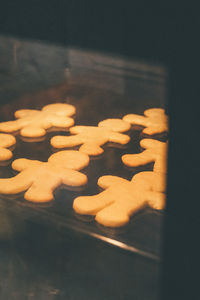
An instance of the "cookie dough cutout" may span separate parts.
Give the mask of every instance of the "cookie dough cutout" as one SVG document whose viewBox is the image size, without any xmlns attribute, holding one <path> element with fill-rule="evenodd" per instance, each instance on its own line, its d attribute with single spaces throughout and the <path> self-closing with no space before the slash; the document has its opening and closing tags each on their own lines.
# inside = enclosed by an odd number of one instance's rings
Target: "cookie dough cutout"
<svg viewBox="0 0 200 300">
<path fill-rule="evenodd" d="M 130 130 L 130 124 L 120 119 L 106 119 L 106 120 L 99 122 L 98 126 L 77 126 L 71 127 L 69 131 L 73 135 L 69 136 L 56 136 L 51 139 L 51 145 L 56 148 L 61 148 L 77 146 L 81 145 L 79 151 L 80 151 L 89 155 L 94 155 L 94 156 L 102 154 L 105 151 L 100 147 L 108 142 L 118 143 L 123 145 L 127 144 L 130 140 L 130 136 L 120 133 Z"/>
<path fill-rule="evenodd" d="M 12 164 L 12 169 L 21 172 L 14 177 L 10 178 L 0 178 L 0 194 L 17 194 L 21 192 L 25 192 L 24 197 L 27 200 L 33 202 L 46 202 L 50 201 L 54 199 L 53 193 L 56 188 L 63 184 L 69 186 L 77 187 L 85 185 L 87 182 L 87 176 L 82 173 L 77 171 L 83 168 L 89 164 L 89 157 L 85 154 L 78 151 L 72 151 L 68 150 L 62 151 L 53 154 L 49 157 L 48 162 L 43 162 L 35 160 L 24 159 L 24 158 L 14 160 Z"/>
<path fill-rule="evenodd" d="M 0 162 L 6 161 L 12 158 L 13 154 L 12 153 L 8 148 L 16 144 L 16 141 L 15 137 L 9 134 L 0 133 Z"/>
<path fill-rule="evenodd" d="M 144 116 L 139 115 L 135 114 L 129 114 L 124 116 L 123 119 L 124 121 L 128 122 L 133 125 L 139 125 L 145 127 L 142 132 L 145 134 L 150 135 L 158 134 L 166 132 L 168 132 L 168 118 L 166 114 L 165 115 L 165 110 L 160 108 L 151 108 L 153 109 L 148 109 L 144 111 Z"/>
<path fill-rule="evenodd" d="M 54 127 L 68 128 L 74 125 L 74 119 L 69 117 L 76 113 L 75 106 L 63 103 L 56 103 L 54 104 L 46 105 L 40 110 L 24 109 L 16 111 L 14 115 L 17 119 L 17 120 L 5 122 L 0 123 L 0 131 L 9 133 L 14 132 L 20 130 L 21 136 L 31 138 L 41 137 L 45 135 L 47 129 Z"/>
<path fill-rule="evenodd" d="M 142 139 L 140 142 L 140 146 L 145 149 L 143 152 L 136 154 L 126 154 L 122 156 L 122 161 L 126 166 L 131 167 L 136 167 L 146 165 L 146 164 L 154 162 L 154 171 L 163 173 L 167 173 L 167 149 L 168 145 L 166 142 L 162 142 L 157 140 L 149 139 Z"/>
<path fill-rule="evenodd" d="M 160 176 L 154 172 L 141 172 L 134 176 L 131 181 L 115 176 L 103 176 L 99 178 L 98 185 L 106 190 L 94 196 L 82 196 L 75 199 L 73 203 L 73 208 L 78 214 L 85 215 L 94 215 L 97 222 L 105 226 L 112 227 L 119 227 L 124 225 L 129 222 L 130 216 L 147 206 L 154 208 L 152 209 L 162 210 L 165 206 L 165 196 L 162 185 L 155 184 Z"/>
</svg>

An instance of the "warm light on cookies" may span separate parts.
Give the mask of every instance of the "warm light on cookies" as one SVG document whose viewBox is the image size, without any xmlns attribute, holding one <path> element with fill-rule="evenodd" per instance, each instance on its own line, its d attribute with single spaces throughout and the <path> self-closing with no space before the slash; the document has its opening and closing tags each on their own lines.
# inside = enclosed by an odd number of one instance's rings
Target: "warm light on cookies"
<svg viewBox="0 0 200 300">
<path fill-rule="evenodd" d="M 69 136 L 56 136 L 51 139 L 51 145 L 56 148 L 71 147 L 81 145 L 78 150 L 89 155 L 99 155 L 105 151 L 100 147 L 108 142 L 112 142 L 122 144 L 122 145 L 127 144 L 130 140 L 129 136 L 121 133 L 130 129 L 130 124 L 120 119 L 107 119 L 99 123 L 97 127 L 93 126 L 77 126 L 71 127 L 69 131 L 73 135 Z"/>
<path fill-rule="evenodd" d="M 155 184 L 159 176 L 153 172 L 140 172 L 140 176 L 134 175 L 131 181 L 129 181 L 123 178 L 109 175 L 100 177 L 97 185 L 106 190 L 94 196 L 82 196 L 75 199 L 73 205 L 74 210 L 79 214 L 94 215 L 97 222 L 105 226 L 112 227 L 119 227 L 124 225 L 129 222 L 130 216 L 132 215 L 146 206 L 148 206 L 159 210 L 164 209 L 165 203 L 165 195 L 163 192 L 163 186 Z"/>
<path fill-rule="evenodd" d="M 152 135 L 161 133 L 168 132 L 168 118 L 166 114 L 165 115 L 165 110 L 160 108 L 151 108 L 153 109 L 148 109 L 144 111 L 144 116 L 143 116 L 136 114 L 130 114 L 123 116 L 123 120 L 133 125 L 139 125 L 145 127 L 142 132 L 145 134 Z"/>
<path fill-rule="evenodd" d="M 41 137 L 46 134 L 46 130 L 52 127 L 68 128 L 74 125 L 74 121 L 73 118 L 69 118 L 76 112 L 75 106 L 63 103 L 56 103 L 54 104 L 47 105 L 42 108 L 42 110 L 26 109 L 19 110 L 15 112 L 15 116 L 17 120 L 5 122 L 0 123 L 0 131 L 9 133 L 14 132 L 20 130 L 20 134 L 24 137 L 28 137 L 32 138 L 37 137 Z"/>
<path fill-rule="evenodd" d="M 142 139 L 140 142 L 140 146 L 145 149 L 145 150 L 140 153 L 136 154 L 126 154 L 122 156 L 122 160 L 124 164 L 130 167 L 136 167 L 148 164 L 153 162 L 156 163 L 156 168 L 158 173 L 158 169 L 163 172 L 166 173 L 167 151 L 167 143 L 152 139 Z"/>
<path fill-rule="evenodd" d="M 0 133 L 0 162 L 5 161 L 11 159 L 13 155 L 12 153 L 8 148 L 16 144 L 16 140 L 15 137 L 9 134 L 6 134 Z"/>
<path fill-rule="evenodd" d="M 27 200 L 33 202 L 46 202 L 50 201 L 54 199 L 53 193 L 56 188 L 62 184 L 69 186 L 84 186 L 87 182 L 87 176 L 78 171 L 83 168 L 89 164 L 89 157 L 85 154 L 78 151 L 61 151 L 53 154 L 49 157 L 48 162 L 43 162 L 36 160 L 31 160 L 23 158 L 14 160 L 12 164 L 12 169 L 21 172 L 14 177 L 8 178 L 0 178 L 0 193 L 5 194 L 17 194 L 21 192 L 25 192 L 24 197 Z"/>
</svg>

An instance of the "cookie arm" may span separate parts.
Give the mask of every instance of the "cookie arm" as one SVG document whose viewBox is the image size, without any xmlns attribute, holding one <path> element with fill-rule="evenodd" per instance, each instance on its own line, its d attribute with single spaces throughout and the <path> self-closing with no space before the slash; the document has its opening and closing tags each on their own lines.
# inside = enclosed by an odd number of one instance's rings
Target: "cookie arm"
<svg viewBox="0 0 200 300">
<path fill-rule="evenodd" d="M 24 191 L 28 189 L 32 183 L 32 179 L 30 176 L 30 171 L 28 174 L 25 170 L 14 177 L 10 178 L 1 178 L 0 181 L 0 193 L 5 194 L 16 194 Z"/>
<path fill-rule="evenodd" d="M 140 146 L 143 148 L 153 149 L 154 151 L 158 150 L 162 151 L 163 148 L 163 152 L 165 148 L 166 150 L 166 144 L 167 143 L 163 142 L 149 138 L 145 138 L 140 141 Z"/>
<path fill-rule="evenodd" d="M 20 130 L 22 128 L 22 124 L 21 124 L 20 120 L 16 120 L 12 121 L 4 122 L 0 123 L 0 131 L 8 133 L 10 133 Z"/>
<path fill-rule="evenodd" d="M 22 110 L 17 110 L 14 114 L 15 117 L 18 118 L 23 118 L 28 116 L 31 117 L 35 115 L 36 113 L 37 115 L 39 111 L 38 110 L 30 109 L 20 109 Z"/>
<path fill-rule="evenodd" d="M 168 126 L 165 124 L 161 124 L 157 125 L 148 125 L 148 127 L 144 128 L 142 132 L 145 134 L 150 135 L 159 134 L 164 132 L 168 132 Z"/>
<path fill-rule="evenodd" d="M 147 122 L 147 118 L 146 117 L 135 114 L 127 114 L 129 115 L 125 115 L 123 118 L 123 120 L 133 125 L 135 125 L 146 126 Z"/>
<path fill-rule="evenodd" d="M 111 186 L 116 184 L 116 185 L 120 184 L 119 185 L 123 183 L 124 182 L 129 182 L 125 179 L 117 176 L 108 175 L 107 175 L 100 177 L 98 180 L 98 184 L 101 188 L 106 189 L 110 187 Z"/>
<path fill-rule="evenodd" d="M 12 166 L 13 169 L 19 171 L 21 171 L 31 167 L 32 168 L 37 167 L 43 164 L 44 163 L 36 160 L 32 160 L 21 158 L 19 159 L 17 159 L 13 161 Z"/>
<path fill-rule="evenodd" d="M 122 162 L 126 165 L 130 167 L 137 167 L 142 165 L 146 165 L 147 164 L 155 161 L 155 158 L 151 151 L 147 150 L 144 151 L 138 154 L 126 154 L 122 156 Z"/>
<path fill-rule="evenodd" d="M 84 142 L 81 146 L 79 150 L 80 151 L 88 155 L 92 155 L 94 156 L 102 154 L 104 152 L 103 148 L 102 148 L 97 144 L 94 142 Z"/>
<path fill-rule="evenodd" d="M 72 147 L 75 146 L 80 145 L 82 143 L 78 136 L 74 135 L 76 136 L 54 136 L 50 141 L 51 145 L 56 148 Z"/>
<path fill-rule="evenodd" d="M 69 117 L 64 116 L 60 115 L 62 116 L 57 115 L 59 116 L 54 115 L 52 118 L 51 125 L 57 127 L 61 127 L 65 128 L 66 127 L 70 127 L 74 125 L 74 119 Z"/>
<path fill-rule="evenodd" d="M 110 133 L 109 134 L 109 141 L 111 142 L 118 143 L 123 145 L 128 143 L 130 141 L 130 137 L 127 135 L 120 133 L 112 132 Z"/>
<path fill-rule="evenodd" d="M 86 126 L 76 125 L 78 126 L 74 126 L 70 128 L 70 133 L 73 134 L 79 134 L 83 132 L 87 132 L 87 127 L 92 127 L 90 126 Z"/>
</svg>

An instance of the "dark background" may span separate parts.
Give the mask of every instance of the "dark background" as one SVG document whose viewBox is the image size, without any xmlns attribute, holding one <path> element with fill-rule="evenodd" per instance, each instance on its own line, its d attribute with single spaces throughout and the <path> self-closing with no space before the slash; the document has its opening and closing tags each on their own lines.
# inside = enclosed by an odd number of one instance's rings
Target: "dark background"
<svg viewBox="0 0 200 300">
<path fill-rule="evenodd" d="M 168 61 L 169 57 L 174 55 L 176 51 L 175 44 L 186 32 L 192 16 L 188 16 L 188 6 L 184 7 L 179 7 L 174 4 L 172 6 L 164 4 L 159 4 L 159 6 L 147 1 L 138 3 L 134 1 L 84 1 L 76 0 L 72 1 L 66 0 L 45 0 L 13 1 L 9 0 L 1 6 L 1 31 L 4 33 L 22 37 L 49 41 L 55 43 L 71 45 L 107 51 L 130 56 L 150 58 L 151 59 Z"/>
<path fill-rule="evenodd" d="M 176 2 L 156 5 L 151 1 L 140 2 L 140 6 L 136 1 L 106 1 L 71 1 L 67 0 L 53 1 L 40 0 L 14 1 L 9 0 L 5 3 L 1 2 L 0 21 L 0 33 L 16 37 L 44 40 L 56 44 L 68 45 L 104 51 L 136 58 L 143 58 L 150 61 L 164 63 L 169 71 L 169 105 L 170 127 L 168 194 L 168 201 L 166 213 L 165 233 L 163 298 L 168 299 L 199 299 L 198 282 L 198 275 L 199 267 L 198 262 L 199 250 L 198 246 L 199 232 L 199 145 L 199 103 L 200 99 L 199 82 L 199 23 L 198 8 L 194 3 Z"/>
</svg>

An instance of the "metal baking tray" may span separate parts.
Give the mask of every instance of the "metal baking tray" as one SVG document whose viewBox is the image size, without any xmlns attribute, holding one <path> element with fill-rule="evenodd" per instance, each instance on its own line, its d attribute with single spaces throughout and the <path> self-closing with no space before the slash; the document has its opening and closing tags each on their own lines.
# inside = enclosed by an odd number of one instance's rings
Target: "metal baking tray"
<svg viewBox="0 0 200 300">
<path fill-rule="evenodd" d="M 30 63 L 30 59 L 24 59 L 15 53 L 15 69 L 10 71 L 10 75 L 1 89 L 0 95 L 4 100 L 0 107 L 0 121 L 12 120 L 15 110 L 24 108 L 41 109 L 44 105 L 57 102 L 63 102 L 72 104 L 76 106 L 75 125 L 97 125 L 99 121 L 108 118 L 120 118 L 129 113 L 135 113 L 142 114 L 145 109 L 153 107 L 166 107 L 165 99 L 166 91 L 166 74 L 163 67 L 148 64 L 121 57 L 113 57 L 107 54 L 96 53 L 85 50 L 58 47 L 59 53 L 63 55 L 64 64 L 60 63 L 54 80 L 52 76 L 50 81 L 48 81 L 49 72 L 46 73 L 45 83 L 43 77 L 39 83 L 32 75 L 30 69 L 26 67 Z M 144 137 L 141 133 L 141 128 L 134 127 L 130 131 L 131 140 L 128 145 L 122 147 L 114 144 L 107 144 L 103 146 L 105 152 L 99 157 L 91 158 L 89 166 L 82 170 L 88 177 L 88 184 L 83 190 L 74 191 L 59 187 L 55 192 L 55 200 L 45 205 L 31 203 L 24 200 L 23 195 L 11 197 L 0 195 L 0 206 L 11 211 L 15 214 L 38 223 L 50 222 L 63 227 L 68 231 L 68 228 L 104 241 L 113 245 L 149 258 L 158 261 L 161 257 L 163 213 L 147 208 L 133 216 L 128 224 L 120 228 L 108 228 L 97 224 L 92 216 L 81 216 L 75 213 L 72 208 L 73 199 L 80 195 L 92 195 L 100 192 L 96 182 L 101 175 L 114 175 L 123 177 L 130 180 L 134 174 L 142 170 L 152 170 L 152 164 L 141 168 L 132 169 L 122 165 L 121 156 L 127 153 L 137 153 L 141 151 L 139 141 Z M 20 136 L 16 134 L 17 144 L 13 151 L 13 159 L 22 158 L 37 159 L 45 162 L 55 150 L 50 146 L 49 139 L 56 134 L 68 135 L 67 131 L 49 131 L 43 140 L 31 142 L 24 141 Z M 9 165 L 0 167 L 0 178 L 13 176 L 14 172 Z M 45 62 L 39 61 L 41 74 L 42 67 L 46 72 L 49 67 L 47 63 L 52 64 L 48 56 Z M 36 51 L 30 55 L 36 57 L 41 49 L 41 43 L 34 44 Z M 18 47 L 24 51 L 24 41 L 18 42 Z M 168 138 L 164 135 L 158 135 L 157 139 L 164 140 Z M 60 61 L 61 57 L 56 54 L 54 58 L 54 65 L 58 56 Z M 8 85 L 11 92 L 6 93 Z M 17 80 L 20 86 L 15 85 Z M 47 46 L 52 50 L 52 45 Z M 11 79 L 15 78 L 15 84 Z M 24 66 L 25 72 L 21 71 Z"/>
</svg>

